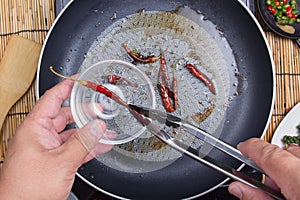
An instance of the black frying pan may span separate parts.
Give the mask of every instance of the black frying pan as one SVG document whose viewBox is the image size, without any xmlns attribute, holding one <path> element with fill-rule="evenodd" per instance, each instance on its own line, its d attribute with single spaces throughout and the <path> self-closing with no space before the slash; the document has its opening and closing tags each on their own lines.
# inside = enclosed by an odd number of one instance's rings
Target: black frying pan
<svg viewBox="0 0 300 200">
<path fill-rule="evenodd" d="M 176 1 L 170 0 L 113 0 L 109 1 L 99 0 L 77 0 L 72 2 L 58 19 L 49 34 L 44 46 L 41 56 L 38 74 L 38 96 L 42 95 L 45 91 L 62 80 L 52 75 L 48 68 L 51 64 L 61 68 L 63 75 L 71 75 L 76 73 L 84 59 L 84 55 L 98 35 L 108 26 L 112 23 L 112 14 L 117 11 L 117 17 L 121 18 L 134 13 L 139 9 L 170 11 L 181 5 L 186 5 L 195 10 L 200 10 L 223 31 L 234 53 L 240 73 L 246 78 L 246 83 L 240 79 L 240 84 L 247 89 L 232 101 L 226 113 L 226 123 L 222 131 L 220 138 L 234 146 L 240 142 L 252 137 L 260 137 L 264 131 L 269 118 L 273 103 L 274 91 L 274 74 L 272 62 L 266 42 L 262 32 L 248 10 L 237 0 L 229 0 L 225 1 L 217 0 L 180 0 Z M 80 177 L 95 188 L 101 191 L 117 197 L 137 199 L 177 199 L 193 197 L 204 194 L 213 189 L 227 178 L 188 157 L 184 156 L 171 165 L 157 171 L 142 174 L 136 173 L 132 174 L 118 171 L 103 165 L 95 159 L 81 167 L 77 173 Z M 209 155 L 238 169 L 241 164 L 216 150 L 212 150 Z"/>
</svg>

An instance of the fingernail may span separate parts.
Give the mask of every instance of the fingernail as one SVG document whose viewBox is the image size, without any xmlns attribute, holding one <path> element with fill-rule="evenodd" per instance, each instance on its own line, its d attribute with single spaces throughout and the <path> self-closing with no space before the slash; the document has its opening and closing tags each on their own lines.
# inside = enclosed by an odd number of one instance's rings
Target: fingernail
<svg viewBox="0 0 300 200">
<path fill-rule="evenodd" d="M 107 140 L 105 141 L 109 143 L 111 140 L 111 142 L 114 141 L 117 135 L 117 133 L 115 131 L 107 130 L 106 131 L 103 135 L 101 139 L 105 140 Z"/>
<path fill-rule="evenodd" d="M 230 193 L 240 199 L 242 199 L 242 192 L 239 186 L 238 186 L 234 184 L 230 184 L 228 189 Z"/>
<path fill-rule="evenodd" d="M 98 138 L 99 140 L 102 137 L 105 131 L 104 131 L 102 122 L 98 121 L 94 121 L 92 122 L 91 123 L 89 129 L 90 134 Z"/>
<path fill-rule="evenodd" d="M 237 145 L 237 149 L 241 148 L 240 147 L 243 143 L 244 142 L 241 142 Z"/>
</svg>

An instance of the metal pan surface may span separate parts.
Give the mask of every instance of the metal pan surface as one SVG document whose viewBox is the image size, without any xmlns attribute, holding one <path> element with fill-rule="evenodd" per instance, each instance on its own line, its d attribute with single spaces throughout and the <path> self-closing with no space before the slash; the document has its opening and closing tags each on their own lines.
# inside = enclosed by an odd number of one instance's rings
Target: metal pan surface
<svg viewBox="0 0 300 200">
<path fill-rule="evenodd" d="M 215 25 L 215 29 L 227 41 L 226 45 L 221 41 L 213 41 L 221 50 L 224 55 L 232 55 L 235 63 L 231 63 L 237 71 L 234 77 L 234 89 L 236 93 L 230 101 L 222 119 L 223 123 L 218 137 L 235 147 L 239 142 L 252 137 L 261 137 L 265 131 L 270 118 L 271 111 L 274 101 L 274 90 L 275 86 L 274 67 L 266 40 L 260 27 L 251 12 L 239 1 L 234 0 L 222 1 L 218 0 L 204 1 L 180 0 L 181 1 L 161 0 L 144 1 L 134 0 L 113 0 L 108 2 L 101 0 L 79 0 L 71 2 L 57 19 L 47 37 L 40 58 L 38 73 L 37 92 L 39 98 L 47 90 L 62 80 L 54 76 L 49 70 L 50 65 L 56 66 L 62 74 L 67 75 L 78 73 L 85 62 L 91 47 L 100 35 L 104 33 L 118 20 L 125 19 L 143 9 L 147 11 L 173 12 L 182 7 L 188 8 L 199 15 L 203 19 L 211 22 Z M 211 191 L 223 183 L 226 177 L 202 165 L 186 156 L 182 156 L 167 166 L 153 171 L 137 173 L 126 172 L 110 167 L 96 159 L 82 166 L 78 171 L 78 176 L 83 179 L 86 183 L 103 192 L 117 198 L 142 199 L 173 199 L 194 198 Z M 240 167 L 240 163 L 226 156 L 215 149 L 210 149 L 209 155 L 236 168 Z M 213 56 L 209 49 L 203 48 L 203 55 Z M 197 18 L 188 18 L 197 24 Z M 130 159 L 133 163 L 138 162 L 134 159 Z M 193 43 L 196 47 L 198 42 Z M 210 29 L 205 29 L 209 33 Z M 215 34 L 215 38 L 220 37 Z"/>
</svg>

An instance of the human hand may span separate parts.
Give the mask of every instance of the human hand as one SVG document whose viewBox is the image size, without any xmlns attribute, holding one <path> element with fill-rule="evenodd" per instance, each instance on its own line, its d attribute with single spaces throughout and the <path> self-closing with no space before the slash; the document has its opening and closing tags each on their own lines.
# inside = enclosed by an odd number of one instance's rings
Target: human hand
<svg viewBox="0 0 300 200">
<path fill-rule="evenodd" d="M 97 154 L 109 151 L 113 146 L 102 144 L 98 142 L 101 137 L 113 137 L 114 134 L 107 133 L 104 121 L 92 121 L 84 127 L 80 129 L 71 129 L 64 131 L 66 125 L 74 122 L 71 112 L 70 107 L 61 107 L 61 103 L 70 97 L 71 92 L 74 82 L 69 80 L 65 80 L 46 92 L 40 99 L 25 120 L 17 129 L 14 137 L 9 146 L 0 176 L 0 199 L 66 199 L 70 193 L 77 169 L 85 162 L 89 161 Z"/>
<path fill-rule="evenodd" d="M 257 165 L 263 169 L 268 176 L 266 179 L 266 184 L 274 189 L 281 191 L 284 196 L 288 199 L 300 199 L 300 172 L 299 168 L 300 164 L 300 147 L 291 146 L 286 150 L 281 149 L 281 148 L 275 145 L 270 144 L 262 140 L 254 138 L 241 143 L 238 145 L 238 149 L 247 157 L 253 160 Z M 240 199 L 246 200 L 255 199 L 273 199 L 261 190 L 250 187 L 243 184 L 239 182 L 232 182 L 229 187 L 229 192 L 234 195 Z"/>
</svg>

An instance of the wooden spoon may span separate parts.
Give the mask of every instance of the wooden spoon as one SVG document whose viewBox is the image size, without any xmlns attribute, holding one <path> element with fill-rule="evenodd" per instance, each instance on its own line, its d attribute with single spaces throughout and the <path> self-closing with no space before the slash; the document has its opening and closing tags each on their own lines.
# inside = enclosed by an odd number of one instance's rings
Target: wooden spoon
<svg viewBox="0 0 300 200">
<path fill-rule="evenodd" d="M 8 112 L 11 108 L 25 93 L 29 88 L 35 76 L 36 71 L 38 63 L 39 54 L 41 49 L 41 45 L 25 38 L 15 35 L 10 37 L 3 57 L 0 64 L 0 130 L 1 130 L 3 123 Z"/>
</svg>

